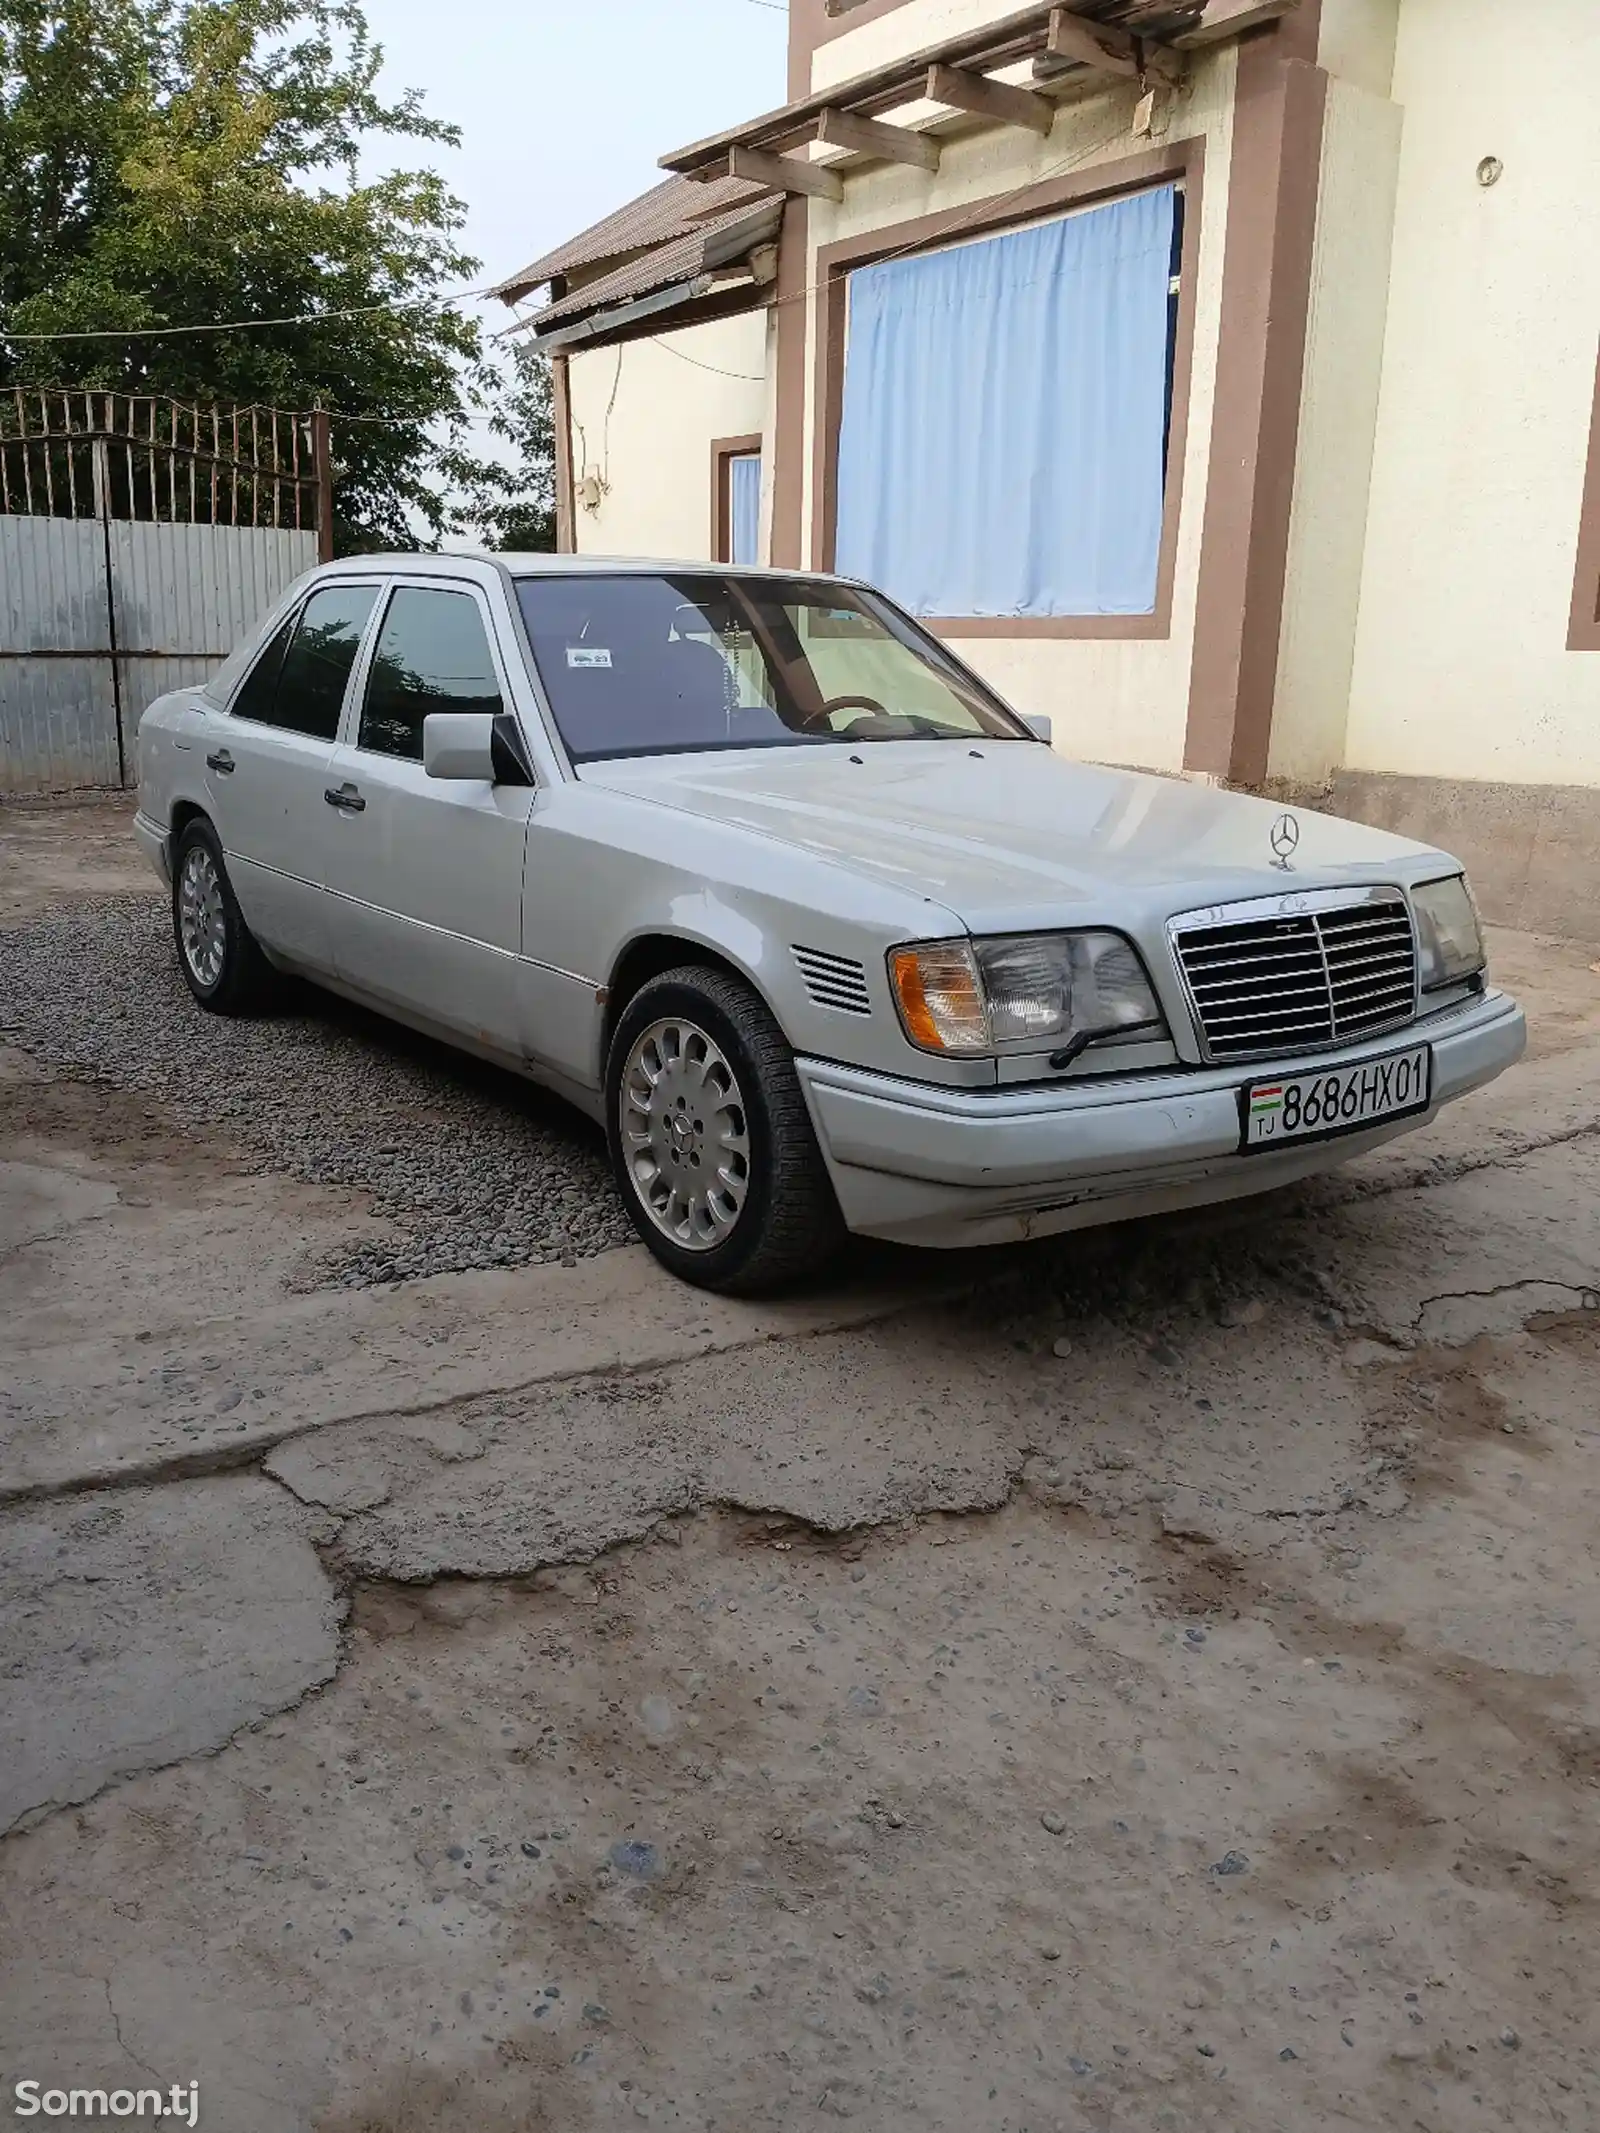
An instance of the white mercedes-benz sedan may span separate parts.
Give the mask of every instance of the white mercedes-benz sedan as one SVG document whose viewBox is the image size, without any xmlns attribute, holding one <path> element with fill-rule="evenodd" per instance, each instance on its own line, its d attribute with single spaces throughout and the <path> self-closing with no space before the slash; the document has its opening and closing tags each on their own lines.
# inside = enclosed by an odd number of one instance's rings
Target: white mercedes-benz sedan
<svg viewBox="0 0 1600 2133">
<path fill-rule="evenodd" d="M 202 1008 L 243 1014 L 291 971 L 549 1085 L 605 1123 L 619 1188 L 642 1238 L 671 1270 L 709 1288 L 754 1293 L 814 1268 L 845 1231 L 942 1247 L 1011 1240 L 1259 1192 L 1325 1169 L 1421 1123 L 1519 1058 L 1526 1037 L 1521 1010 L 1488 982 L 1478 919 L 1460 866 L 1446 854 L 1347 822 L 1185 782 L 1075 763 L 880 592 L 840 578 L 689 564 L 516 556 L 365 557 L 310 573 L 207 684 L 163 697 L 141 722 L 138 839 L 171 886 L 178 963 Z"/>
</svg>

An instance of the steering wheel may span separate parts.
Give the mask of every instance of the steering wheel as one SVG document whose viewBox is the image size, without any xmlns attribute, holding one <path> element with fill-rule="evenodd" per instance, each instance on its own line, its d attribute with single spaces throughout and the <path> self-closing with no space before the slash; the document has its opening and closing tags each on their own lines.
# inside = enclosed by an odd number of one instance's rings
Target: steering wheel
<svg viewBox="0 0 1600 2133">
<path fill-rule="evenodd" d="M 887 715 L 885 708 L 880 702 L 865 695 L 845 694 L 825 701 L 818 709 L 802 720 L 802 730 L 811 730 L 823 724 L 837 711 L 848 709 L 858 709 L 878 715 Z"/>
</svg>

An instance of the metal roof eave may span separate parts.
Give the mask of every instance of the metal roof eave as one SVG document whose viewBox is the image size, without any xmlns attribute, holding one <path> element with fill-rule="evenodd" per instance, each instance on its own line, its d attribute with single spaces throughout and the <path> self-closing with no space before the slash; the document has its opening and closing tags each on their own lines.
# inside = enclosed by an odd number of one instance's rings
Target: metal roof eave
<svg viewBox="0 0 1600 2133">
<path fill-rule="evenodd" d="M 644 290 L 618 303 L 606 304 L 603 281 L 595 285 L 596 306 L 573 317 L 567 308 L 576 300 L 569 297 L 561 307 L 565 314 L 559 322 L 541 332 L 539 313 L 507 330 L 513 333 L 531 329 L 538 346 L 551 352 L 608 336 L 621 327 L 729 287 L 722 274 L 777 237 L 782 211 L 779 201 L 769 199 L 759 202 L 757 210 L 726 228 L 708 231 L 696 270 L 656 290 Z M 760 300 L 764 284 L 751 279 L 752 303 Z"/>
</svg>

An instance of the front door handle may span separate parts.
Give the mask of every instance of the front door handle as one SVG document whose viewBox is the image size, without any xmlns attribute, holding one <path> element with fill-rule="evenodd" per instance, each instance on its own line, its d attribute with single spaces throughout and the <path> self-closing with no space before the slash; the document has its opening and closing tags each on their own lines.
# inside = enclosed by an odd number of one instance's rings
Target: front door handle
<svg viewBox="0 0 1600 2133">
<path fill-rule="evenodd" d="M 324 797 L 327 804 L 340 810 L 353 813 L 363 811 L 366 803 L 356 787 L 347 781 L 342 787 L 325 789 Z"/>
<path fill-rule="evenodd" d="M 231 774 L 236 768 L 235 761 L 228 750 L 222 749 L 206 756 L 207 766 L 218 773 Z"/>
</svg>

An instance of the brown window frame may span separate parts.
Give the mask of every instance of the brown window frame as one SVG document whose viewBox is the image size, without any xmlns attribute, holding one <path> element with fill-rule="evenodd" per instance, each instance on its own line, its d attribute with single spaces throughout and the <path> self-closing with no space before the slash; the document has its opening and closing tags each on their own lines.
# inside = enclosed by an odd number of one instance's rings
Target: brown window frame
<svg viewBox="0 0 1600 2133">
<path fill-rule="evenodd" d="M 1196 138 L 1088 168 L 979 204 L 883 227 L 821 248 L 816 261 L 817 318 L 811 567 L 830 572 L 834 567 L 837 520 L 838 458 L 844 382 L 848 274 L 883 258 L 936 250 L 954 242 L 1019 228 L 1066 210 L 1085 207 L 1179 180 L 1186 188 L 1166 484 L 1155 609 L 1149 614 L 1042 617 L 923 617 L 926 626 L 941 636 L 957 638 L 1162 639 L 1170 638 L 1192 388 L 1205 142 Z"/>
<path fill-rule="evenodd" d="M 1598 360 L 1588 448 L 1588 455 L 1579 528 L 1574 588 L 1567 649 L 1575 651 L 1600 651 L 1600 362 Z"/>
<path fill-rule="evenodd" d="M 712 439 L 711 447 L 712 560 L 724 564 L 732 564 L 732 510 L 731 463 L 736 458 L 763 454 L 764 439 L 760 432 L 752 435 Z"/>
</svg>

